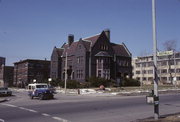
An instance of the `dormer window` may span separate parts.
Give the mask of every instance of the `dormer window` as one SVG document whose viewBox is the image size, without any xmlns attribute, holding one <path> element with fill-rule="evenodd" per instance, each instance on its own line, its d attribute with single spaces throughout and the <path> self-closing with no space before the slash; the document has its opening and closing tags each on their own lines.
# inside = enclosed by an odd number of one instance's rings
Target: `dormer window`
<svg viewBox="0 0 180 122">
<path fill-rule="evenodd" d="M 108 46 L 106 45 L 101 45 L 100 48 L 100 50 L 107 51 L 108 50 Z"/>
</svg>

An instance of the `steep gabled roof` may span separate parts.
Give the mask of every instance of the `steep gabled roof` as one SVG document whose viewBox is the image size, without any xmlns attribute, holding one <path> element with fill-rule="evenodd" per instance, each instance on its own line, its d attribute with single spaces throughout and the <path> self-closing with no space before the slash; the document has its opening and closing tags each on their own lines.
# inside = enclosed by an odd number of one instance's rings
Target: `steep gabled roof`
<svg viewBox="0 0 180 122">
<path fill-rule="evenodd" d="M 86 41 L 82 40 L 81 42 L 84 46 L 87 52 L 88 51 L 89 51 L 91 43 L 90 41 Z"/>
<path fill-rule="evenodd" d="M 115 55 L 120 56 L 131 57 L 131 54 L 128 49 L 124 43 L 120 44 L 118 44 L 110 43 L 114 51 Z M 92 46 L 93 47 L 94 45 L 100 37 L 101 35 L 105 34 L 103 30 L 102 33 L 89 37 L 88 37 L 81 39 L 81 43 L 83 44 L 86 49 L 86 51 L 90 51 L 90 47 Z M 64 50 L 60 50 L 59 54 L 61 54 L 64 58 L 67 51 L 68 55 L 69 56 L 70 56 L 74 55 L 77 46 L 80 41 L 75 41 L 77 42 L 71 42 L 73 43 L 69 46 L 70 45 L 65 43 L 62 47 L 63 49 Z"/>
<path fill-rule="evenodd" d="M 99 34 L 97 35 L 82 39 L 82 43 L 86 49 L 86 51 L 90 51 L 89 50 L 92 42 L 92 45 L 94 45 L 99 37 L 101 35 Z M 65 56 L 66 52 L 68 53 L 68 56 L 74 55 L 75 51 L 79 41 L 75 41 L 77 42 L 73 42 L 70 46 L 70 48 L 68 44 L 65 44 L 61 47 L 64 48 L 64 52 L 63 52 L 62 56 Z"/>
<path fill-rule="evenodd" d="M 102 34 L 97 34 L 97 35 L 85 38 L 83 38 L 83 40 L 88 41 L 93 44 L 91 45 L 93 46 L 94 45 L 100 36 Z"/>
<path fill-rule="evenodd" d="M 73 42 L 70 46 L 70 48 L 68 44 L 66 44 L 63 46 L 64 50 L 63 54 L 61 55 L 64 56 L 65 56 L 67 51 L 68 56 L 70 56 L 74 55 L 76 47 L 77 47 L 78 43 L 79 42 Z"/>
<path fill-rule="evenodd" d="M 62 48 L 56 48 L 57 55 L 60 56 L 63 54 L 64 49 Z"/>
<path fill-rule="evenodd" d="M 126 46 L 123 44 L 117 44 L 111 43 L 112 46 L 114 51 L 115 55 L 120 56 L 131 57 L 131 52 L 130 54 L 129 50 L 127 50 Z"/>
</svg>

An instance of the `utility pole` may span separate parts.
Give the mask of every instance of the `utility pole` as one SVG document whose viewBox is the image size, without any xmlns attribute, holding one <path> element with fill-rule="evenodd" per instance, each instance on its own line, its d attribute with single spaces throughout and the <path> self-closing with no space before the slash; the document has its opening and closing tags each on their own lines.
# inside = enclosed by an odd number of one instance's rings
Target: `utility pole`
<svg viewBox="0 0 180 122">
<path fill-rule="evenodd" d="M 159 116 L 159 103 L 158 88 L 158 82 L 157 67 L 157 47 L 156 32 L 156 17 L 155 4 L 155 0 L 152 0 L 152 16 L 153 32 L 153 53 L 154 69 L 154 73 L 153 71 L 154 78 L 153 76 L 154 80 L 154 119 L 157 120 L 158 120 Z"/>
<path fill-rule="evenodd" d="M 173 81 L 174 79 L 175 89 L 177 86 L 175 85 L 177 85 L 176 72 L 176 60 L 175 51 L 173 52 L 174 54 L 174 74 L 175 72 L 174 76 Z"/>
<path fill-rule="evenodd" d="M 65 93 L 66 95 L 66 90 L 67 78 L 68 77 L 67 74 L 67 53 L 66 51 L 65 64 L 65 81 L 64 85 Z"/>
</svg>

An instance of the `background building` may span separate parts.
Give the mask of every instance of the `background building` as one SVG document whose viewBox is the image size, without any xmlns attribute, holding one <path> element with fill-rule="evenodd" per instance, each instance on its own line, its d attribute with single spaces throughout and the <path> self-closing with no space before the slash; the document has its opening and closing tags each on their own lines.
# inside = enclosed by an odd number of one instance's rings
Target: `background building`
<svg viewBox="0 0 180 122">
<path fill-rule="evenodd" d="M 61 79 L 61 67 L 62 57 L 61 57 L 64 50 L 64 49 L 54 47 L 51 57 L 51 70 L 50 68 L 51 72 L 50 70 L 50 75 L 52 79 Z"/>
<path fill-rule="evenodd" d="M 5 87 L 12 86 L 13 82 L 13 73 L 14 67 L 12 66 L 5 66 L 5 61 L 7 60 L 3 57 L 0 57 L 0 87 Z"/>
<path fill-rule="evenodd" d="M 12 66 L 7 66 L 1 65 L 0 68 L 0 86 L 3 87 L 3 86 L 6 87 L 13 86 L 13 79 L 14 67 Z"/>
<path fill-rule="evenodd" d="M 37 81 L 35 82 L 43 82 L 47 81 L 50 76 L 50 61 L 44 60 L 38 60 L 26 59 L 28 60 L 24 60 L 19 62 L 14 63 L 14 85 L 20 87 L 25 87 L 28 83 L 32 83 L 34 79 L 35 80 Z"/>
<path fill-rule="evenodd" d="M 158 56 L 157 61 L 157 67 L 158 75 L 160 83 L 165 84 L 172 84 L 176 83 L 176 82 L 173 82 L 173 78 L 176 77 L 177 85 L 178 84 L 180 84 L 180 52 L 177 52 L 172 55 L 166 56 Z M 134 57 L 132 61 L 133 69 L 133 78 L 135 78 L 141 81 L 141 83 L 145 84 L 149 84 L 153 83 L 153 56 L 151 55 L 149 56 L 144 56 L 135 58 Z"/>
<path fill-rule="evenodd" d="M 111 42 L 110 41 L 110 30 L 105 30 L 101 32 L 103 33 L 97 34 L 97 35 L 81 39 L 80 37 L 79 41 L 74 41 L 74 36 L 69 34 L 68 39 L 68 43 L 63 45 L 61 48 L 54 48 L 51 57 L 51 76 L 54 80 L 58 78 L 62 80 L 65 78 L 65 72 L 66 54 L 67 56 L 67 63 L 68 75 L 68 79 L 76 80 L 82 82 L 86 80 L 88 78 L 93 76 L 98 77 L 100 77 L 108 79 L 113 79 L 119 82 L 123 78 L 127 76 L 131 77 L 132 76 L 131 55 L 131 54 L 127 48 L 124 43 L 120 44 L 115 44 Z"/>
<path fill-rule="evenodd" d="M 5 58 L 4 57 L 0 57 L 0 66 L 3 65 L 5 65 Z"/>
</svg>

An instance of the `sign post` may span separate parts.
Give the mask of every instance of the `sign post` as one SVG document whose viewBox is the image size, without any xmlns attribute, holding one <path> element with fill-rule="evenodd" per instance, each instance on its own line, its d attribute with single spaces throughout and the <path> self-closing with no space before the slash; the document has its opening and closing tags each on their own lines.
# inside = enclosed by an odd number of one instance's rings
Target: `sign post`
<svg viewBox="0 0 180 122">
<path fill-rule="evenodd" d="M 154 78 L 153 76 L 154 82 L 154 119 L 157 120 L 158 120 L 159 116 L 159 103 L 158 88 L 158 82 L 157 67 L 157 47 L 156 32 L 156 21 L 155 6 L 155 0 L 152 0 L 152 17 L 153 33 L 153 56 L 154 66 L 153 70 L 154 70 L 153 74 Z"/>
<path fill-rule="evenodd" d="M 173 55 L 173 51 L 172 50 L 170 51 L 157 52 L 157 56 L 164 56 Z"/>
<path fill-rule="evenodd" d="M 52 82 L 52 78 L 48 78 L 49 83 L 48 81 L 49 85 L 50 85 L 51 80 Z"/>
</svg>

